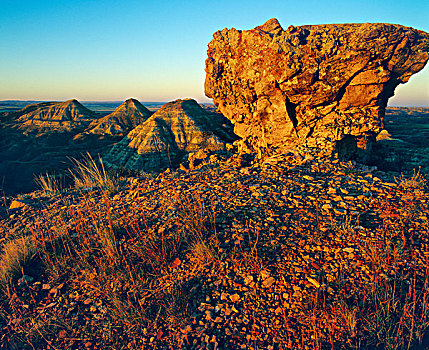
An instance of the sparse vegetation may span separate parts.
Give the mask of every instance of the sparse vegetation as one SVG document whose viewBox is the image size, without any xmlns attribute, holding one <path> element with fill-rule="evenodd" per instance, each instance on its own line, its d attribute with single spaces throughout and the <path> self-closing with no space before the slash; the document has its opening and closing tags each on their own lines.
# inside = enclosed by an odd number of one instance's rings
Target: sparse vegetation
<svg viewBox="0 0 429 350">
<path fill-rule="evenodd" d="M 429 196 L 423 174 L 398 179 L 396 184 L 384 182 L 362 171 L 351 171 L 352 164 L 304 163 L 292 174 L 278 165 L 270 165 L 264 170 L 253 167 L 249 176 L 224 165 L 181 176 L 167 174 L 115 185 L 118 197 L 105 196 L 106 172 L 93 161 L 82 168 L 86 174 L 96 172 L 95 180 L 82 180 L 88 190 L 61 197 L 57 206 L 48 205 L 38 214 L 37 225 L 29 225 L 30 234 L 21 238 L 9 238 L 3 247 L 0 269 L 6 292 L 1 300 L 0 323 L 5 344 L 26 348 L 98 348 L 133 349 L 170 347 L 192 349 L 194 345 L 222 349 L 234 349 L 244 346 L 255 349 L 418 349 L 428 342 L 429 317 L 428 206 Z M 25 268 L 36 262 L 44 272 L 36 275 Z M 35 277 L 33 282 L 17 284 L 23 273 Z"/>
<path fill-rule="evenodd" d="M 217 240 L 215 220 L 215 212 L 214 208 L 207 208 L 207 204 L 198 196 L 189 196 L 187 197 L 179 197 L 176 205 L 177 207 L 179 217 L 183 226 L 182 231 L 183 235 L 187 242 L 193 255 L 197 260 L 199 264 L 212 264 L 218 259 L 215 247 L 220 244 Z"/>
<path fill-rule="evenodd" d="M 70 169 L 70 174 L 74 181 L 75 187 L 79 189 L 88 189 L 97 188 L 107 193 L 114 193 L 117 189 L 117 185 L 118 179 L 110 174 L 105 168 L 100 156 L 97 163 L 88 152 L 87 155 L 83 160 L 74 159 L 72 160 L 75 165 L 74 169 Z"/>
<path fill-rule="evenodd" d="M 3 287 L 7 288 L 15 284 L 18 279 L 23 277 L 28 267 L 34 262 L 36 255 L 36 250 L 37 248 L 31 236 L 25 236 L 27 237 L 16 238 L 5 243 L 2 248 L 2 252 L 0 260 L 0 281 L 3 285 Z"/>
<path fill-rule="evenodd" d="M 38 186 L 44 191 L 50 194 L 55 194 L 60 192 L 64 187 L 64 181 L 63 177 L 54 174 L 50 174 L 46 173 L 44 174 L 39 174 L 39 175 L 35 177 L 35 181 Z"/>
</svg>

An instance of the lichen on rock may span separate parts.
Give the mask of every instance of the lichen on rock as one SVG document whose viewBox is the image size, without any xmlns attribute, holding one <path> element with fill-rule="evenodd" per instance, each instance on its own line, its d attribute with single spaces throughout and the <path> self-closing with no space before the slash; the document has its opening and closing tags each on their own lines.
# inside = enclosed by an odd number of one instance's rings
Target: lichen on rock
<svg viewBox="0 0 429 350">
<path fill-rule="evenodd" d="M 296 27 L 290 26 L 284 31 L 276 19 L 270 19 L 266 23 L 251 30 L 224 29 L 215 33 L 208 47 L 208 56 L 206 63 L 205 93 L 218 106 L 218 110 L 233 122 L 235 133 L 242 138 L 240 145 L 242 149 L 289 148 L 300 145 L 320 148 L 328 152 L 346 150 L 352 157 L 364 150 L 370 149 L 378 134 L 383 128 L 383 119 L 388 98 L 392 96 L 397 85 L 408 81 L 410 77 L 424 67 L 429 57 L 429 34 L 409 27 L 384 23 L 307 25 Z"/>
</svg>

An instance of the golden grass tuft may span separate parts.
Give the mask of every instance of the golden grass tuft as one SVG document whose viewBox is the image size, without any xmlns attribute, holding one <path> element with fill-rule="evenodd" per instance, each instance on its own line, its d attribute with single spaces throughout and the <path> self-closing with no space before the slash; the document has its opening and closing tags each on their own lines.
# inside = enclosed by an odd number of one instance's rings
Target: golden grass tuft
<svg viewBox="0 0 429 350">
<path fill-rule="evenodd" d="M 24 275 L 24 268 L 36 257 L 36 246 L 31 237 L 27 236 L 28 237 L 17 238 L 6 243 L 3 248 L 3 252 L 1 256 L 0 265 L 0 283 L 7 285 L 11 285 L 16 280 Z"/>
<path fill-rule="evenodd" d="M 101 157 L 98 157 L 98 162 L 93 159 L 91 155 L 88 152 L 82 161 L 76 159 L 72 159 L 75 166 L 74 169 L 70 169 L 69 171 L 74 181 L 75 187 L 79 189 L 84 189 L 97 188 L 106 193 L 110 194 L 117 191 L 117 179 L 106 170 Z"/>
<path fill-rule="evenodd" d="M 40 174 L 36 176 L 34 180 L 37 185 L 44 191 L 51 194 L 55 194 L 61 191 L 64 187 L 63 179 L 59 177 L 54 174 L 50 174 L 46 173 L 47 174 Z"/>
</svg>

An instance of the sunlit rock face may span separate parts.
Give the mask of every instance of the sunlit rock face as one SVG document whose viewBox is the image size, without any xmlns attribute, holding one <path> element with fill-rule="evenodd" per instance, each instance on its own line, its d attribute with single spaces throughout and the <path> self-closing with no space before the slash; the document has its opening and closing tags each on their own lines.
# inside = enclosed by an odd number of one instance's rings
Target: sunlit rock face
<svg viewBox="0 0 429 350">
<path fill-rule="evenodd" d="M 429 57 L 429 34 L 409 27 L 389 24 L 339 24 L 291 26 L 284 30 L 276 19 L 271 19 L 264 24 L 251 30 L 224 29 L 216 32 L 208 46 L 208 57 L 206 61 L 205 94 L 212 98 L 219 111 L 232 121 L 235 133 L 242 138 L 241 146 L 243 150 L 265 147 L 272 148 L 288 148 L 303 144 L 313 147 L 317 146 L 330 152 L 335 149 L 352 153 L 371 148 L 376 136 L 383 128 L 383 119 L 388 98 L 392 96 L 397 85 L 408 81 L 410 77 L 424 67 Z"/>
<path fill-rule="evenodd" d="M 182 159 L 187 154 L 201 150 L 216 151 L 226 151 L 226 145 L 236 140 L 231 123 L 226 118 L 219 114 L 205 111 L 195 100 L 186 99 L 184 100 L 177 100 L 166 104 L 157 111 L 143 123 L 135 128 L 123 139 L 114 146 L 104 159 L 107 164 L 111 167 L 142 171 L 158 171 L 170 167 L 176 166 Z"/>
</svg>

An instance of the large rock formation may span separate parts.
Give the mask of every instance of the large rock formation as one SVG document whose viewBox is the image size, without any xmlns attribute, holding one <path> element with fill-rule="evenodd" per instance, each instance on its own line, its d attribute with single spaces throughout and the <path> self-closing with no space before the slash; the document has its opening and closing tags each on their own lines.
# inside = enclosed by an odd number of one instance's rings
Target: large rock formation
<svg viewBox="0 0 429 350">
<path fill-rule="evenodd" d="M 113 112 L 98 120 L 96 120 L 90 124 L 88 132 L 93 134 L 117 136 L 125 136 L 130 131 L 140 124 L 147 120 L 153 113 L 135 99 L 128 99 L 118 107 Z"/>
<path fill-rule="evenodd" d="M 232 142 L 237 139 L 232 130 L 232 126 L 226 118 L 219 114 L 205 111 L 195 100 L 187 99 L 185 100 L 177 100 L 164 105 L 142 124 L 133 129 L 127 136 L 114 146 L 111 150 L 103 159 L 107 165 L 112 167 L 146 171 L 158 171 L 170 166 L 176 166 L 186 154 L 203 149 L 214 151 L 221 151 L 226 149 L 226 144 Z"/>
<path fill-rule="evenodd" d="M 27 132 L 32 131 L 38 131 L 47 130 L 48 132 L 61 131 L 68 131 L 66 132 L 81 130 L 89 126 L 91 122 L 99 118 L 99 115 L 81 105 L 77 100 L 73 99 L 62 102 L 46 102 L 29 105 L 19 111 L 14 113 L 17 116 L 16 123 L 17 128 Z"/>
<path fill-rule="evenodd" d="M 242 146 L 252 148 L 271 146 L 285 148 L 303 144 L 310 146 L 319 146 L 331 152 L 336 144 L 338 151 L 360 154 L 360 149 L 368 149 L 376 135 L 383 127 L 383 118 L 388 99 L 392 96 L 397 85 L 408 81 L 411 75 L 421 70 L 429 58 L 429 34 L 412 28 L 389 24 L 341 24 L 290 26 L 285 32 L 276 19 L 271 19 L 263 25 L 247 31 L 226 28 L 215 33 L 209 45 L 206 66 L 205 92 L 215 103 L 223 114 L 235 124 L 235 134 L 243 138 Z"/>
</svg>

